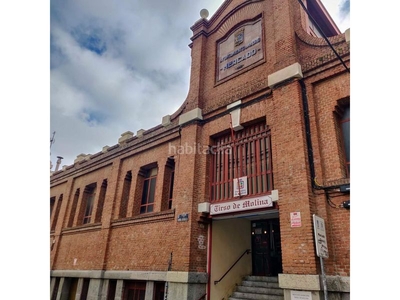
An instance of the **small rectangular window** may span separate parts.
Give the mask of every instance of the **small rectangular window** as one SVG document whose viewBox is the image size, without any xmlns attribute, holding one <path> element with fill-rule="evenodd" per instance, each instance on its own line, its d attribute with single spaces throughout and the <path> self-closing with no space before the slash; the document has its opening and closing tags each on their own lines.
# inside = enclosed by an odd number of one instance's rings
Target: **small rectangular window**
<svg viewBox="0 0 400 300">
<path fill-rule="evenodd" d="M 58 291 L 59 289 L 60 279 L 61 278 L 57 277 L 55 278 L 55 282 L 53 290 L 51 297 L 51 300 L 56 300 L 57 298 Z"/>
<path fill-rule="evenodd" d="M 82 287 L 80 300 L 85 300 L 87 299 L 89 286 L 90 280 L 89 278 L 85 278 L 83 279 L 83 283 Z"/>
<path fill-rule="evenodd" d="M 156 181 L 158 169 L 154 168 L 146 171 L 143 187 L 142 199 L 141 201 L 140 214 L 151 212 L 153 212 L 154 206 L 154 201 L 156 185 Z"/>
<path fill-rule="evenodd" d="M 59 197 L 57 202 L 55 211 L 52 224 L 51 225 L 51 231 L 53 231 L 55 230 L 58 219 L 59 214 L 62 202 L 63 196 L 63 194 L 62 193 Z"/>
<path fill-rule="evenodd" d="M 345 160 L 347 175 L 350 176 L 350 107 L 346 107 L 341 118 L 341 128 L 343 140 L 343 144 L 345 157 Z"/>
<path fill-rule="evenodd" d="M 154 282 L 154 291 L 153 300 L 164 300 L 165 284 L 165 282 Z"/>
<path fill-rule="evenodd" d="M 109 280 L 107 295 L 107 300 L 114 300 L 116 292 L 117 280 Z"/>
<path fill-rule="evenodd" d="M 50 216 L 51 218 L 52 214 L 56 198 L 57 197 L 51 197 L 50 200 Z"/>
<path fill-rule="evenodd" d="M 101 186 L 100 191 L 99 200 L 95 218 L 95 222 L 101 222 L 101 220 L 105 198 L 106 193 L 107 189 L 107 179 L 104 179 Z"/>
<path fill-rule="evenodd" d="M 170 185 L 169 192 L 168 205 L 168 209 L 171 209 L 172 208 L 173 194 L 174 180 L 175 170 L 172 170 L 170 176 Z"/>
<path fill-rule="evenodd" d="M 121 199 L 119 214 L 119 218 L 124 218 L 127 216 L 127 212 L 130 195 L 130 193 L 132 182 L 132 172 L 130 171 L 129 170 L 126 174 L 123 185 L 123 189 Z"/>
<path fill-rule="evenodd" d="M 87 186 L 86 187 L 84 193 L 83 199 L 82 206 L 84 209 L 83 221 L 81 222 L 84 224 L 90 223 L 91 219 L 94 202 L 95 197 L 96 193 L 95 194 L 96 188 L 96 184 L 92 184 Z"/>
<path fill-rule="evenodd" d="M 67 225 L 67 227 L 72 227 L 73 225 L 74 220 L 77 209 L 79 196 L 80 194 L 80 188 L 77 188 L 77 189 L 73 198 L 73 199 L 72 203 L 69 217 Z"/>
<path fill-rule="evenodd" d="M 125 283 L 123 300 L 143 300 L 145 299 L 146 287 L 146 282 L 144 281 L 126 281 Z"/>
<path fill-rule="evenodd" d="M 335 108 L 335 116 L 338 140 L 340 149 L 339 152 L 339 157 L 343 163 L 344 169 L 343 171 L 345 176 L 350 177 L 350 100 L 348 97 L 338 100 L 338 104 Z"/>
</svg>

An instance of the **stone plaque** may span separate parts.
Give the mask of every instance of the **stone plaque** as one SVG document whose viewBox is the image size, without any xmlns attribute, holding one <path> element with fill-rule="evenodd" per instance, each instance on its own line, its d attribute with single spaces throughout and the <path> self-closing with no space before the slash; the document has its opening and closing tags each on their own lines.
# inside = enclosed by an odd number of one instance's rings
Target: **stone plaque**
<svg viewBox="0 0 400 300">
<path fill-rule="evenodd" d="M 263 52 L 262 23 L 260 18 L 259 20 L 245 24 L 237 29 L 225 39 L 219 42 L 217 46 L 217 55 L 218 59 L 217 66 L 217 82 L 228 77 L 245 68 L 250 66 L 264 58 Z"/>
</svg>

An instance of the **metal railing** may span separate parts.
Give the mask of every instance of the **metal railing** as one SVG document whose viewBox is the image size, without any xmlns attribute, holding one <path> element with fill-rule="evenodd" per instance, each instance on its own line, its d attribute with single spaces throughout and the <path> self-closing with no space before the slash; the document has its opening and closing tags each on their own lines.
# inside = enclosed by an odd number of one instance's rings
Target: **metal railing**
<svg viewBox="0 0 400 300">
<path fill-rule="evenodd" d="M 246 249 L 242 254 L 232 265 L 219 280 L 214 281 L 214 285 L 218 284 L 229 272 L 239 261 L 245 254 L 247 254 L 251 253 L 251 250 L 250 249 Z"/>
</svg>

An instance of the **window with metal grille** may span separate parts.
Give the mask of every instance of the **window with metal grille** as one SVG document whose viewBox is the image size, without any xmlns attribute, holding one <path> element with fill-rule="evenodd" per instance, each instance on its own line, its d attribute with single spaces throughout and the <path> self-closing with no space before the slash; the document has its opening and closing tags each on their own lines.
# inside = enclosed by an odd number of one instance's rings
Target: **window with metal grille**
<svg viewBox="0 0 400 300">
<path fill-rule="evenodd" d="M 214 144 L 211 148 L 212 161 L 211 170 L 211 185 L 210 187 L 211 201 L 221 201 L 231 199 L 237 196 L 249 196 L 263 194 L 272 191 L 273 185 L 271 154 L 271 139 L 270 132 L 266 124 L 261 123 L 246 127 L 240 131 L 230 133 L 214 139 Z M 240 194 L 240 188 L 238 189 L 239 193 L 235 195 L 234 187 L 239 178 L 244 178 L 247 183 L 247 195 Z"/>
<path fill-rule="evenodd" d="M 165 282 L 154 282 L 153 299 L 154 300 L 164 300 L 165 298 L 165 294 L 164 296 L 165 290 Z"/>
<path fill-rule="evenodd" d="M 141 204 L 140 209 L 140 214 L 151 212 L 153 212 L 154 206 L 154 200 L 156 185 L 156 181 L 158 169 L 156 168 L 151 168 L 153 169 L 145 170 L 145 178 L 143 184 L 143 188 Z"/>
<path fill-rule="evenodd" d="M 145 298 L 146 286 L 146 282 L 144 281 L 125 281 L 124 295 L 123 299 L 126 300 L 144 300 Z"/>
</svg>

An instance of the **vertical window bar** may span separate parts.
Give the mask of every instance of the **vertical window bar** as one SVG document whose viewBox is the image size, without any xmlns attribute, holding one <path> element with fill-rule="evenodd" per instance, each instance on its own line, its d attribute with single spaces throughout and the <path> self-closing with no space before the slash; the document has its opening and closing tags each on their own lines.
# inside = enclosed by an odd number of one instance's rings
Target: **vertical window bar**
<svg viewBox="0 0 400 300">
<path fill-rule="evenodd" d="M 271 145 L 270 136 L 268 136 L 265 138 L 266 144 L 266 160 L 267 166 L 266 170 L 267 178 L 267 190 L 272 190 L 272 176 L 271 157 L 271 153 L 270 148 L 271 150 Z"/>
</svg>

